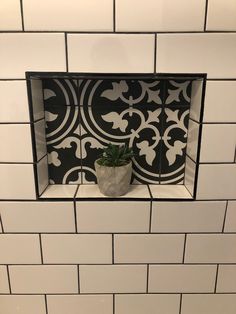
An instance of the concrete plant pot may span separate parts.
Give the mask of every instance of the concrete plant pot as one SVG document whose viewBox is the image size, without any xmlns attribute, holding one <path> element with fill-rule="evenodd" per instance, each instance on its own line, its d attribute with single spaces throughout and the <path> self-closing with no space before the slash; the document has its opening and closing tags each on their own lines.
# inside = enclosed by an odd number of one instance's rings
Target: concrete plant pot
<svg viewBox="0 0 236 314">
<path fill-rule="evenodd" d="M 132 172 L 132 162 L 130 162 L 126 165 L 124 166 L 114 167 L 102 166 L 98 164 L 96 159 L 95 164 L 95 168 L 97 177 L 98 185 L 100 192 L 105 195 L 114 197 L 123 195 L 127 193 L 129 189 L 130 185 L 131 178 Z"/>
</svg>

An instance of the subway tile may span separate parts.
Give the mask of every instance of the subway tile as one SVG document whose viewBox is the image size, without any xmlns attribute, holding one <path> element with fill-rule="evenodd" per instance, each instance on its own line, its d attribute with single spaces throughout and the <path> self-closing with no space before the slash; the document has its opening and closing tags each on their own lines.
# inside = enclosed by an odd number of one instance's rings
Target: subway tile
<svg viewBox="0 0 236 314">
<path fill-rule="evenodd" d="M 1 251 L 0 260 L 0 264 L 34 264 L 41 263 L 41 259 L 39 239 L 38 235 L 14 234 L 0 234 L 0 253 Z"/>
<path fill-rule="evenodd" d="M 65 58 L 65 35 L 61 33 L 56 33 L 52 34 L 48 33 L 2 33 L 0 36 L 0 46 L 2 47 L 0 53 L 0 65 L 1 71 L 0 78 L 25 78 L 25 71 L 66 71 Z"/>
<path fill-rule="evenodd" d="M 94 235 L 90 234 L 84 235 L 73 235 L 63 234 L 61 235 L 42 235 L 42 243 L 44 263 L 49 264 L 101 264 L 112 263 L 112 235 Z"/>
<path fill-rule="evenodd" d="M 0 295 L 0 301 L 2 313 L 7 314 L 33 314 L 31 313 L 38 314 L 46 314 L 45 297 L 42 295 Z"/>
<path fill-rule="evenodd" d="M 188 190 L 182 185 L 149 185 L 151 193 L 154 198 L 163 199 L 167 198 L 183 199 L 187 199 L 192 198 L 192 197 Z"/>
<path fill-rule="evenodd" d="M 202 105 L 203 95 L 203 89 L 204 83 L 203 85 L 203 80 L 195 80 L 192 82 L 191 95 L 191 101 L 189 117 L 194 120 L 200 122 L 201 109 Z"/>
<path fill-rule="evenodd" d="M 149 292 L 162 293 L 193 293 L 214 292 L 216 272 L 216 265 L 149 265 Z"/>
<path fill-rule="evenodd" d="M 30 98 L 33 114 L 33 121 L 40 120 L 38 119 L 43 119 L 45 115 L 44 108 L 44 102 L 43 91 L 42 80 L 36 79 L 31 79 L 28 84 L 31 91 L 31 95 Z"/>
<path fill-rule="evenodd" d="M 102 0 L 98 2 L 93 0 L 79 0 L 81 1 L 71 0 L 68 2 L 53 0 L 49 2 L 46 0 L 41 0 L 39 6 L 37 0 L 24 0 L 24 14 L 25 30 L 54 31 L 113 31 L 113 2 L 109 0 Z"/>
<path fill-rule="evenodd" d="M 198 179 L 197 188 L 197 199 L 235 199 L 236 197 L 236 188 L 235 190 L 236 182 L 236 164 L 201 164 L 199 167 Z"/>
<path fill-rule="evenodd" d="M 236 146 L 236 124 L 204 124 L 202 130 L 201 150 L 200 157 L 200 162 L 234 162 Z M 223 141 L 218 139 L 223 138 Z"/>
<path fill-rule="evenodd" d="M 1 145 L 0 158 L 0 162 L 33 162 L 32 147 L 30 124 L 0 124 L 0 139 Z"/>
<path fill-rule="evenodd" d="M 9 233 L 13 232 L 22 233 L 41 233 L 45 232 L 48 233 L 52 233 L 75 232 L 74 209 L 73 202 L 48 202 L 0 202 L 0 210 L 2 221 L 4 227 L 4 231 Z"/>
<path fill-rule="evenodd" d="M 115 263 L 182 263 L 184 244 L 184 235 L 143 235 L 115 235 L 114 249 L 114 253 Z"/>
<path fill-rule="evenodd" d="M 22 26 L 21 13 L 20 1 L 16 0 L 1 0 L 0 5 L 1 18 L 0 21 L 0 29 L 1 31 L 5 31 L 22 30 Z"/>
<path fill-rule="evenodd" d="M 236 201 L 229 201 L 228 203 L 226 217 L 225 223 L 224 232 L 236 232 Z"/>
<path fill-rule="evenodd" d="M 73 198 L 75 195 L 77 189 L 77 185 L 61 184 L 63 185 L 57 184 L 59 185 L 54 184 L 53 185 L 49 185 L 46 190 L 45 190 L 41 196 L 41 198 L 46 198 L 44 199 L 51 198 Z"/>
<path fill-rule="evenodd" d="M 128 295 L 123 294 L 115 296 L 115 313 L 118 314 L 161 314 L 165 313 L 172 314 L 179 314 L 180 297 L 179 295 L 157 294 L 141 294 L 135 295 L 130 294 Z"/>
<path fill-rule="evenodd" d="M 159 31 L 202 31 L 204 28 L 205 1 L 201 0 L 197 1 L 180 0 L 176 1 L 146 0 L 148 1 L 122 0 L 116 0 L 116 31 L 137 31 L 141 32 L 148 31 L 146 32 Z"/>
<path fill-rule="evenodd" d="M 88 314 L 92 313 L 101 314 L 113 314 L 113 295 L 100 295 L 47 295 L 47 301 L 49 314 L 78 314 L 78 310 L 80 314 Z"/>
<path fill-rule="evenodd" d="M 235 31 L 236 29 L 236 2 L 233 0 L 219 1 L 221 0 L 210 0 L 208 1 L 207 22 L 206 29 L 212 31 Z"/>
<path fill-rule="evenodd" d="M 146 285 L 147 269 L 146 265 L 95 265 L 97 266 L 90 265 L 88 266 L 82 265 L 79 266 L 80 288 L 81 293 L 138 293 L 138 292 L 142 293 L 146 291 Z"/>
<path fill-rule="evenodd" d="M 199 132 L 200 124 L 197 123 L 190 119 L 189 121 L 188 130 L 188 135 L 187 144 L 186 153 L 190 158 L 196 162 L 197 156 L 198 144 L 199 136 Z"/>
<path fill-rule="evenodd" d="M 45 190 L 49 183 L 48 165 L 48 163 L 47 154 L 45 157 L 40 160 L 37 164 L 37 169 L 38 187 L 39 195 L 41 195 Z"/>
<path fill-rule="evenodd" d="M 34 124 L 35 137 L 36 147 L 37 161 L 47 154 L 46 143 L 45 124 L 45 120 L 43 119 L 35 123 Z"/>
<path fill-rule="evenodd" d="M 98 185 L 94 184 L 86 185 L 82 184 L 84 185 L 80 185 L 76 195 L 76 198 L 109 198 L 109 196 L 106 196 L 101 193 L 98 187 Z M 120 196 L 120 198 L 150 198 L 150 194 L 147 185 L 138 184 L 136 185 L 130 185 L 129 191 L 124 195 Z"/>
<path fill-rule="evenodd" d="M 221 232 L 222 230 L 224 217 L 226 206 L 226 202 L 222 201 L 222 202 L 213 201 L 211 202 L 204 201 L 200 202 L 153 202 L 152 209 L 152 221 L 151 232 L 165 232 L 169 233 L 174 232 L 174 233 L 181 232 L 185 233 L 192 232 Z"/>
<path fill-rule="evenodd" d="M 154 50 L 154 35 L 150 34 L 81 34 L 68 34 L 68 55 L 69 71 L 74 72 L 87 72 L 110 73 L 152 73 L 154 65 L 154 58 L 153 54 Z"/>
<path fill-rule="evenodd" d="M 156 71 L 162 73 L 207 73 L 209 78 L 236 78 L 236 68 L 231 65 L 235 63 L 236 45 L 236 34 L 230 33 L 216 33 L 214 34 L 159 34 L 157 38 L 157 60 Z M 219 60 L 224 60 L 224 62 L 219 62 Z"/>
<path fill-rule="evenodd" d="M 150 202 L 139 202 L 135 201 L 129 202 L 122 201 L 116 202 L 90 202 L 85 201 L 83 202 L 76 202 L 77 222 L 78 232 L 113 232 L 148 232 L 149 228 L 150 208 Z"/>
<path fill-rule="evenodd" d="M 190 194 L 193 198 L 194 193 L 195 183 L 196 167 L 196 163 L 190 158 L 187 156 L 186 155 L 185 164 L 184 182 L 184 186 L 186 189 Z"/>
<path fill-rule="evenodd" d="M 236 81 L 207 81 L 206 89 L 205 102 L 203 120 L 205 122 L 236 122 L 236 108 L 235 104 L 236 94 Z"/>
<path fill-rule="evenodd" d="M 0 164 L 0 199 L 13 199 L 11 200 L 18 199 L 35 199 L 36 197 L 35 190 L 34 173 L 32 164 Z"/>
<path fill-rule="evenodd" d="M 195 294 L 193 295 L 189 294 L 187 295 L 183 295 L 182 300 L 182 309 L 181 314 L 217 314 L 235 314 L 236 310 L 236 300 L 235 295 L 225 294 Z"/>
<path fill-rule="evenodd" d="M 236 263 L 236 249 L 235 251 L 236 243 L 236 234 L 200 234 L 196 235 L 192 234 L 188 234 L 187 237 L 185 256 L 185 262 L 188 263 Z"/>
<path fill-rule="evenodd" d="M 219 293 L 227 293 L 236 292 L 236 265 L 219 265 L 218 276 L 217 283 L 217 287 L 216 292 Z"/>
<path fill-rule="evenodd" d="M 0 266 L 0 293 L 10 293 L 9 286 L 7 271 L 7 267 L 5 266 Z"/>
<path fill-rule="evenodd" d="M 0 123 L 5 122 L 5 123 L 12 122 L 10 123 L 25 122 L 30 122 L 29 116 L 29 112 L 27 94 L 26 81 L 15 81 L 0 81 L 0 104 L 1 102 L 0 111 Z"/>
<path fill-rule="evenodd" d="M 35 266 L 9 266 L 9 270 L 10 276 L 12 293 L 32 294 L 36 294 L 38 293 L 42 294 L 65 293 L 78 293 L 78 280 L 77 265 L 69 265 L 65 266 L 53 265 L 48 266 L 44 265 Z"/>
</svg>

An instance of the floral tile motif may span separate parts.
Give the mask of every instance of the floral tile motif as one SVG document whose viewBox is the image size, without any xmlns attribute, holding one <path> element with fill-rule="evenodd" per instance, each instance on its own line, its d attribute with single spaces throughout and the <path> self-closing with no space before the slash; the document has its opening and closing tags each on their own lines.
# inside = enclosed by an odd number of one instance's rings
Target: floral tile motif
<svg viewBox="0 0 236 314">
<path fill-rule="evenodd" d="M 63 92 L 58 92 L 58 86 L 65 86 L 65 81 L 61 85 L 57 82 L 44 84 L 45 105 L 47 125 L 46 129 L 49 158 L 49 172 L 52 183 L 91 183 L 96 182 L 94 163 L 101 153 L 101 148 L 111 142 L 117 144 L 126 144 L 134 149 L 135 155 L 133 161 L 134 175 L 133 182 L 138 183 L 165 184 L 182 183 L 184 177 L 185 151 L 187 137 L 188 117 L 190 102 L 191 86 L 190 82 L 183 82 L 148 80 L 80 80 L 77 85 L 73 80 L 74 92 L 78 97 L 77 101 L 73 100 L 73 106 L 68 106 L 68 99 L 65 95 L 65 88 L 63 101 L 55 98 Z M 79 109 L 75 106 L 79 103 Z"/>
</svg>

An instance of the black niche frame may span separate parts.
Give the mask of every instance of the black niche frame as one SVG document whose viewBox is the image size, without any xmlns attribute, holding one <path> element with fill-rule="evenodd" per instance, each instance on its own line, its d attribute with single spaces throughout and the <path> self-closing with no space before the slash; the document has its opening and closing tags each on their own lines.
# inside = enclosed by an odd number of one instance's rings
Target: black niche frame
<svg viewBox="0 0 236 314">
<path fill-rule="evenodd" d="M 51 72 L 42 72 L 28 71 L 26 74 L 26 79 L 29 107 L 32 143 L 34 178 L 35 182 L 36 200 L 43 200 L 48 201 L 57 199 L 67 201 L 75 200 L 75 196 L 71 198 L 51 198 L 44 199 L 39 196 L 45 191 L 49 184 L 48 181 L 42 189 L 41 184 L 42 186 L 39 167 L 43 159 L 47 159 L 47 154 L 38 160 L 37 155 L 37 136 L 35 130 L 36 124 L 45 118 L 43 114 L 42 118 L 37 119 L 35 115 L 34 101 L 34 97 L 32 89 L 32 81 L 40 81 L 43 79 L 115 79 L 144 79 L 167 80 L 189 80 L 193 82 L 199 82 L 200 88 L 200 95 L 198 107 L 198 116 L 195 120 L 195 114 L 191 115 L 191 105 L 190 108 L 190 115 L 189 120 L 198 124 L 198 135 L 196 145 L 197 153 L 194 161 L 187 153 L 186 155 L 191 161 L 195 163 L 195 167 L 192 188 L 191 194 L 193 198 L 171 198 L 161 199 L 153 197 L 151 193 L 149 198 L 93 198 L 88 200 L 93 201 L 99 200 L 106 201 L 120 200 L 121 201 L 133 201 L 138 200 L 142 201 L 146 200 L 155 201 L 192 201 L 196 199 L 197 185 L 199 168 L 201 140 L 202 134 L 202 128 L 204 108 L 205 93 L 206 89 L 207 73 L 126 73 L 95 73 Z M 79 198 L 81 201 L 89 199 L 87 198 Z"/>
</svg>

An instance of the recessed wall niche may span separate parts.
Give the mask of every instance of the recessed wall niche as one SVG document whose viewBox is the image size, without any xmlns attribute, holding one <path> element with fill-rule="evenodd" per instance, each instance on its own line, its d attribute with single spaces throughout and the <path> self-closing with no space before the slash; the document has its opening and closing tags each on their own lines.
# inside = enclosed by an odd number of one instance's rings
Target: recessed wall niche
<svg viewBox="0 0 236 314">
<path fill-rule="evenodd" d="M 149 75 L 145 74 L 118 74 L 114 75 L 94 74 L 42 73 L 28 72 L 27 76 L 29 99 L 31 111 L 33 141 L 38 194 L 42 194 L 48 184 L 96 184 L 96 178 L 94 168 L 94 162 L 101 153 L 101 148 L 111 142 L 120 145 L 124 143 L 133 148 L 135 155 L 133 162 L 133 184 L 168 185 L 184 185 L 194 198 L 194 188 L 197 177 L 198 149 L 200 140 L 203 98 L 206 74 L 185 74 L 181 75 L 165 74 Z"/>
</svg>

